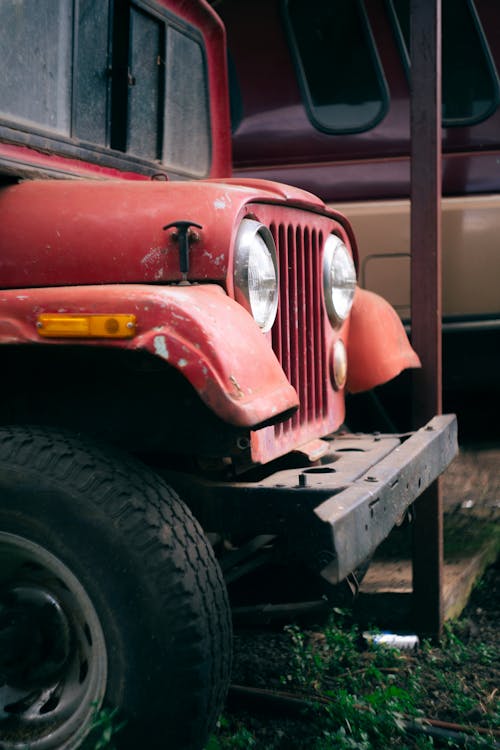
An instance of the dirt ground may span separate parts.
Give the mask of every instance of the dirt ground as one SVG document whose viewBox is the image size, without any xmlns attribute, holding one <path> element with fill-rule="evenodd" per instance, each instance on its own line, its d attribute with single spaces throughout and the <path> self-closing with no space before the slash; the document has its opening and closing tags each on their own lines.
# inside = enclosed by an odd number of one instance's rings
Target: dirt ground
<svg viewBox="0 0 500 750">
<path fill-rule="evenodd" d="M 500 449 L 497 443 L 482 443 L 472 442 L 461 446 L 458 457 L 454 460 L 443 476 L 443 501 L 445 513 L 459 510 L 466 511 L 477 517 L 489 520 L 500 520 Z"/>
<path fill-rule="evenodd" d="M 458 623 L 448 632 L 441 648 L 435 646 L 421 649 L 417 656 L 402 657 L 397 684 L 406 688 L 412 675 L 418 673 L 420 682 L 426 687 L 419 695 L 418 710 L 423 717 L 462 726 L 472 726 L 479 730 L 494 727 L 500 730 L 498 691 L 500 684 L 500 655 L 498 647 L 498 628 L 500 612 L 500 569 L 493 565 L 486 572 L 480 585 L 474 590 L 468 605 Z M 283 686 L 283 677 L 290 673 L 291 651 L 289 634 L 286 629 L 270 630 L 237 630 L 235 636 L 235 651 L 232 683 L 273 691 L 294 690 Z M 286 750 L 312 747 L 318 736 L 311 734 L 306 718 L 298 718 L 296 710 L 263 702 L 256 705 L 230 696 L 226 714 L 238 726 L 246 726 L 252 739 L 245 745 L 228 744 L 222 747 L 254 747 L 260 750 Z M 482 747 L 494 748 L 500 746 L 500 731 L 495 739 L 484 737 Z M 304 632 L 307 638 L 319 638 L 319 630 L 306 628 Z M 437 747 L 458 747 L 454 743 L 441 745 L 438 740 L 433 740 Z M 370 750 L 386 750 L 381 745 L 369 744 Z"/>
<path fill-rule="evenodd" d="M 498 701 L 500 686 L 500 654 L 498 633 L 500 612 L 500 568 L 494 563 L 485 573 L 473 592 L 458 622 L 446 629 L 446 640 L 439 646 L 430 646 L 420 653 L 408 670 L 409 676 L 415 668 L 425 688 L 419 699 L 419 711 L 426 717 L 459 725 L 472 725 L 480 730 L 496 728 L 495 738 L 483 739 L 481 747 L 500 748 L 500 718 Z M 500 520 L 500 451 L 497 444 L 471 444 L 461 447 L 460 454 L 448 470 L 443 480 L 444 513 L 458 515 L 463 522 L 464 534 L 467 528 L 467 519 L 472 517 L 494 522 Z M 290 636 L 283 624 L 268 628 L 236 628 L 234 661 L 232 681 L 237 684 L 264 689 L 283 690 L 283 678 L 290 670 Z M 230 697 L 225 714 L 237 726 L 248 728 L 248 737 L 241 744 L 221 743 L 218 747 L 251 747 L 267 750 L 313 747 L 312 741 L 302 720 L 267 705 L 248 705 Z M 307 637 L 314 637 L 315 627 L 305 626 Z M 439 740 L 431 740 L 442 747 Z M 368 747 L 377 750 L 377 744 Z M 461 743 L 447 746 L 458 747 Z"/>
</svg>

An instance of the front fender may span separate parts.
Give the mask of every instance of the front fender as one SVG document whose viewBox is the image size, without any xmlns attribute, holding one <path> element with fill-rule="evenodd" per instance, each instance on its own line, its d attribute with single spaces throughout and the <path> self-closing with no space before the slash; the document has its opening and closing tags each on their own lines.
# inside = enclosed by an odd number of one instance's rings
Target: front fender
<svg viewBox="0 0 500 750">
<path fill-rule="evenodd" d="M 356 292 L 350 318 L 350 328 L 348 344 L 348 370 L 347 389 L 352 393 L 369 390 L 394 378 L 404 369 L 421 367 L 420 360 L 410 344 L 403 325 L 397 313 L 387 301 L 375 293 L 358 288 Z"/>
<path fill-rule="evenodd" d="M 250 428 L 287 416 L 298 407 L 297 393 L 288 381 L 273 351 L 269 341 L 246 311 L 217 285 L 180 286 L 119 285 L 50 288 L 4 291 L 0 293 L 0 343 L 36 343 L 40 345 L 84 345 L 115 347 L 127 350 L 146 350 L 181 372 L 208 406 L 223 420 L 236 426 Z M 42 339 L 37 332 L 37 315 L 50 312 L 61 313 L 132 314 L 136 316 L 136 335 L 129 339 Z"/>
<path fill-rule="evenodd" d="M 267 339 L 247 312 L 237 303 L 226 295 L 220 287 L 204 285 L 196 287 L 179 287 L 169 290 L 170 319 L 163 325 L 149 330 L 137 338 L 135 345 L 147 349 L 183 373 L 209 407 L 221 418 L 237 426 L 252 428 L 295 410 L 299 404 L 297 393 L 288 381 Z"/>
</svg>

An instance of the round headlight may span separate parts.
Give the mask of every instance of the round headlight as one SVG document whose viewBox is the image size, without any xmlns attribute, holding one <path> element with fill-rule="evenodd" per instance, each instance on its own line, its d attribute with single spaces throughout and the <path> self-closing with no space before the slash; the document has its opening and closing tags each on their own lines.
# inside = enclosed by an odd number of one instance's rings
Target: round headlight
<svg viewBox="0 0 500 750">
<path fill-rule="evenodd" d="M 325 242 L 323 265 L 323 282 L 325 302 L 329 318 L 332 326 L 337 327 L 348 317 L 351 309 L 356 286 L 356 271 L 352 257 L 347 248 L 340 238 L 335 235 L 330 235 Z"/>
<path fill-rule="evenodd" d="M 235 297 L 252 315 L 263 332 L 269 331 L 275 320 L 278 303 L 278 274 L 275 243 L 271 233 L 267 227 L 257 221 L 250 219 L 244 219 L 239 228 L 236 239 L 235 250 L 234 273 Z"/>
</svg>

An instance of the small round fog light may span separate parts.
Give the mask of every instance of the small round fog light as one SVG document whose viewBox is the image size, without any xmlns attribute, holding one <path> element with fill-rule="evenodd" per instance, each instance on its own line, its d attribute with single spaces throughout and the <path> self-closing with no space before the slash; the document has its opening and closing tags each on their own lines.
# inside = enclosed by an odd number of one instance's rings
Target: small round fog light
<svg viewBox="0 0 500 750">
<path fill-rule="evenodd" d="M 347 355 L 345 346 L 341 338 L 334 343 L 332 362 L 332 379 L 334 387 L 339 390 L 343 388 L 345 385 L 347 377 Z"/>
</svg>

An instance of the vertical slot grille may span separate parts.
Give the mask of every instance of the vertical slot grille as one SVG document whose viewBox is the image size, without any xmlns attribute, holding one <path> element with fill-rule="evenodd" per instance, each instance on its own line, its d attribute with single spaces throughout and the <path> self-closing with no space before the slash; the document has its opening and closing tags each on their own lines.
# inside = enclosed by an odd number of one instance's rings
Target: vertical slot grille
<svg viewBox="0 0 500 750">
<path fill-rule="evenodd" d="M 275 427 L 276 437 L 300 431 L 305 425 L 324 420 L 328 409 L 327 385 L 328 381 L 328 367 L 323 316 L 321 251 L 323 236 L 321 231 L 293 224 L 271 224 L 270 228 L 277 246 L 280 280 L 280 298 L 277 316 L 272 333 L 273 348 L 287 377 L 298 393 L 300 401 L 300 408 L 289 420 Z"/>
</svg>

